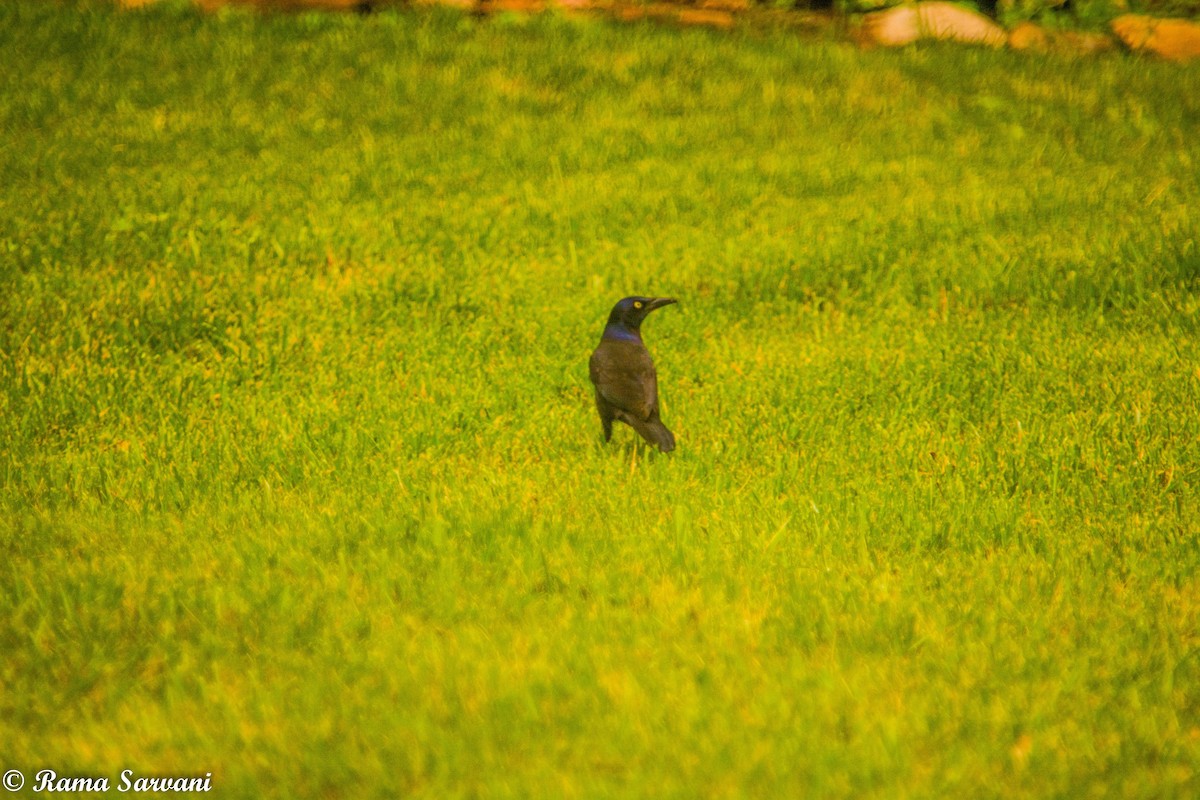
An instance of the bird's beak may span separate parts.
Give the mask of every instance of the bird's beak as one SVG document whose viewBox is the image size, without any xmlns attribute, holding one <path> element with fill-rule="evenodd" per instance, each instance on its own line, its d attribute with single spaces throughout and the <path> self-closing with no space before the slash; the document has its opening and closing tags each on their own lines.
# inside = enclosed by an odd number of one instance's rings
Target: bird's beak
<svg viewBox="0 0 1200 800">
<path fill-rule="evenodd" d="M 677 299 L 673 298 L 652 298 L 647 304 L 647 312 L 669 305 L 678 303 Z"/>
</svg>

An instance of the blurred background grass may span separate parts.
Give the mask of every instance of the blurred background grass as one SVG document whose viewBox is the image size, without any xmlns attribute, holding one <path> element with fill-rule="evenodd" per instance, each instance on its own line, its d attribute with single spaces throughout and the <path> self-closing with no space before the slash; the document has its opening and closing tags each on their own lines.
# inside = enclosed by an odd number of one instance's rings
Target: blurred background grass
<svg viewBox="0 0 1200 800">
<path fill-rule="evenodd" d="M 87 775 L 213 773 L 214 790 L 230 796 L 742 796 L 1181 796 L 1194 790 L 1200 748 L 1196 521 L 1200 378 L 1197 344 L 1197 71 L 1122 57 L 1076 59 L 933 47 L 877 54 L 758 30 L 726 35 L 545 17 L 480 19 L 451 12 L 273 16 L 161 6 L 137 13 L 23 2 L 0 7 L 0 51 L 8 79 L 0 96 L 0 542 L 3 767 Z M 635 291 L 682 298 L 646 326 L 679 452 L 671 459 L 634 451 L 629 430 L 602 447 L 584 365 L 612 302 Z"/>
</svg>

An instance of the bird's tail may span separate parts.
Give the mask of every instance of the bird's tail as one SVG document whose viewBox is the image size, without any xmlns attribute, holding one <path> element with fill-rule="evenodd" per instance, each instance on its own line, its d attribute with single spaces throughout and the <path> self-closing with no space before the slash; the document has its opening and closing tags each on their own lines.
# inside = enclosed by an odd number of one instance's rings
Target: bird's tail
<svg viewBox="0 0 1200 800">
<path fill-rule="evenodd" d="M 636 431 L 647 441 L 658 446 L 661 452 L 667 453 L 675 450 L 675 438 L 671 431 L 658 419 L 652 419 L 644 422 L 639 420 L 634 425 Z"/>
</svg>

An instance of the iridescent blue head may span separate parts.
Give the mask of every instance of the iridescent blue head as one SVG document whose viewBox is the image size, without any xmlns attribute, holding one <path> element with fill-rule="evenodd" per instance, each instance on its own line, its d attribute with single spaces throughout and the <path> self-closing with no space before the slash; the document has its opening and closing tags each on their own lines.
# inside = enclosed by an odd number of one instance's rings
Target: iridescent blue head
<svg viewBox="0 0 1200 800">
<path fill-rule="evenodd" d="M 604 339 L 614 339 L 640 341 L 640 326 L 648 314 L 656 309 L 679 302 L 673 298 L 656 298 L 635 296 L 622 299 L 612 309 L 602 337 Z"/>
</svg>

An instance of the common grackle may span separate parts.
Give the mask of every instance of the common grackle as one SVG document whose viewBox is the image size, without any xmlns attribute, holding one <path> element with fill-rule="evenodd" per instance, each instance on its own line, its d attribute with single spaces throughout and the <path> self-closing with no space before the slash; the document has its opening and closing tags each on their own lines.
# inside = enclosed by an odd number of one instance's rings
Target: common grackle
<svg viewBox="0 0 1200 800">
<path fill-rule="evenodd" d="M 678 302 L 672 298 L 626 297 L 617 303 L 610 314 L 600 342 L 590 359 L 590 377 L 595 387 L 595 398 L 606 442 L 611 439 L 613 419 L 619 420 L 633 427 L 647 442 L 657 445 L 661 452 L 671 452 L 675 446 L 674 436 L 660 420 L 655 366 L 640 334 L 640 326 L 650 311 Z"/>
</svg>

